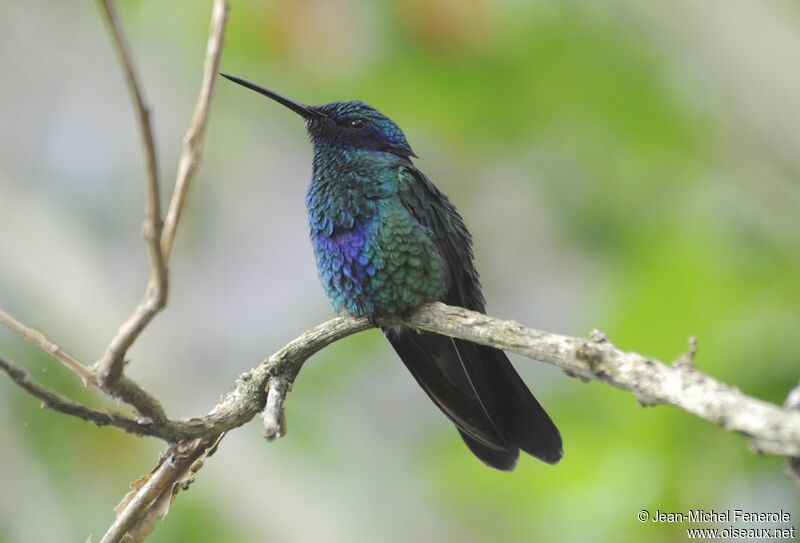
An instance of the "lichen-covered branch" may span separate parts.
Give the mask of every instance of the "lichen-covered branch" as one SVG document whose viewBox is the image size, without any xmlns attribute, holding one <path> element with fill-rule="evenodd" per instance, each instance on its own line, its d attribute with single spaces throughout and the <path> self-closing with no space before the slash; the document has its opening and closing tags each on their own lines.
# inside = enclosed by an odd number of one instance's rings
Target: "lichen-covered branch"
<svg viewBox="0 0 800 543">
<path fill-rule="evenodd" d="M 761 453 L 792 456 L 800 455 L 800 414 L 770 403 L 747 396 L 737 389 L 712 378 L 697 370 L 690 357 L 683 356 L 671 366 L 636 353 L 623 351 L 614 346 L 603 333 L 595 332 L 587 339 L 552 334 L 528 328 L 512 321 L 502 321 L 470 311 L 437 303 L 415 313 L 407 322 L 415 328 L 449 335 L 500 348 L 560 367 L 569 374 L 585 379 L 597 380 L 634 393 L 640 402 L 647 405 L 670 404 L 733 432 L 752 438 L 754 448 Z"/>
<path fill-rule="evenodd" d="M 404 324 L 413 328 L 447 335 L 499 348 L 560 367 L 569 375 L 586 380 L 597 380 L 634 393 L 640 402 L 647 405 L 670 404 L 731 431 L 750 437 L 757 452 L 788 456 L 800 456 L 800 413 L 747 396 L 737 389 L 705 375 L 696 368 L 689 357 L 683 357 L 671 366 L 638 354 L 617 349 L 602 333 L 596 332 L 586 339 L 548 333 L 457 307 L 434 303 L 423 307 L 405 320 Z M 187 420 L 138 421 L 136 428 L 120 424 L 121 429 L 174 442 L 219 434 L 245 424 L 269 405 L 265 418 L 265 435 L 272 437 L 279 433 L 284 398 L 305 361 L 324 347 L 345 337 L 372 327 L 372 323 L 365 319 L 338 317 L 309 330 L 249 372 L 241 375 L 230 392 L 207 415 Z M 386 325 L 399 324 L 399 320 L 386 320 L 379 323 Z M 268 387 L 273 400 L 267 402 L 267 387 L 271 382 L 278 385 Z"/>
<path fill-rule="evenodd" d="M 786 469 L 788 474 L 800 490 L 800 455 L 796 455 L 789 458 L 787 461 Z M 784 407 L 795 412 L 800 413 L 800 383 L 789 393 L 785 402 Z"/>
</svg>

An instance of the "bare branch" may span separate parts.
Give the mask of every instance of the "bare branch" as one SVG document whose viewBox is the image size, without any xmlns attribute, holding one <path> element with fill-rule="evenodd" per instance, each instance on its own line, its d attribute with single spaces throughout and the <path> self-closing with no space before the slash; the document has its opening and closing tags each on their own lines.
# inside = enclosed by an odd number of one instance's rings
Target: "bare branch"
<svg viewBox="0 0 800 543">
<path fill-rule="evenodd" d="M 166 304 L 168 285 L 168 276 L 160 244 L 162 230 L 159 181 L 156 151 L 149 110 L 145 103 L 124 34 L 113 0 L 98 0 L 98 4 L 107 22 L 113 42 L 123 69 L 138 121 L 145 161 L 146 176 L 145 189 L 145 219 L 143 225 L 143 233 L 150 258 L 150 276 L 144 297 L 131 316 L 120 328 L 108 347 L 102 359 L 96 363 L 93 369 L 106 386 L 113 386 L 122 374 L 126 352 L 151 320 Z"/>
<path fill-rule="evenodd" d="M 58 346 L 47 339 L 44 334 L 37 330 L 26 326 L 4 311 L 0 309 L 0 323 L 1 323 L 27 340 L 39 346 L 73 372 L 80 378 L 84 386 L 98 386 L 98 380 L 91 370 L 77 360 Z"/>
<path fill-rule="evenodd" d="M 225 24 L 227 19 L 227 3 L 223 0 L 215 0 L 202 85 L 190 128 L 184 141 L 184 149 L 180 160 L 174 195 L 169 210 L 166 229 L 162 236 L 159 188 L 154 141 L 149 120 L 149 112 L 143 101 L 140 89 L 112 0 L 102 0 L 100 4 L 104 9 L 120 57 L 139 117 L 143 143 L 148 167 L 144 235 L 151 258 L 151 275 L 145 295 L 130 317 L 120 328 L 101 359 L 93 368 L 104 384 L 116 396 L 137 408 L 143 415 L 158 418 L 159 410 L 153 411 L 154 400 L 143 404 L 136 400 L 144 395 L 142 389 L 128 379 L 123 387 L 118 385 L 123 373 L 125 353 L 153 318 L 166 305 L 168 286 L 167 265 L 180 215 L 198 164 L 209 113 L 215 78 L 222 50 Z"/>
<path fill-rule="evenodd" d="M 800 455 L 796 455 L 787 459 L 786 470 L 789 476 L 800 489 Z M 800 382 L 789 394 L 784 405 L 786 408 L 800 413 Z"/>
<path fill-rule="evenodd" d="M 42 407 L 80 418 L 100 426 L 111 425 L 122 429 L 128 432 L 141 435 L 141 423 L 118 414 L 93 409 L 57 394 L 49 390 L 32 379 L 27 371 L 23 370 L 4 358 L 0 357 L 0 369 L 9 376 L 11 380 L 35 397 L 42 401 Z"/>
<path fill-rule="evenodd" d="M 171 211 L 173 216 L 167 238 L 167 250 L 162 254 L 161 243 L 162 231 L 158 174 L 155 146 L 149 111 L 145 103 L 124 34 L 114 5 L 113 0 L 98 0 L 98 4 L 106 19 L 115 48 L 119 57 L 137 115 L 146 166 L 146 206 L 143 230 L 151 260 L 151 272 L 144 297 L 111 341 L 102 358 L 90 369 L 47 340 L 43 334 L 20 323 L 4 312 L 0 312 L 0 322 L 46 350 L 81 377 L 84 383 L 99 387 L 109 394 L 135 407 L 140 414 L 155 421 L 166 420 L 166 415 L 159 402 L 134 381 L 123 375 L 125 354 L 152 319 L 166 305 L 168 282 L 166 266 L 181 209 L 188 193 L 189 184 L 196 170 L 210 106 L 214 83 L 222 48 L 228 6 L 224 0 L 215 0 L 202 87 L 190 128 L 186 138 Z"/>
<path fill-rule="evenodd" d="M 225 27 L 228 11 L 227 1 L 223 0 L 215 0 L 212 15 L 209 39 L 207 46 L 202 83 L 189 130 L 184 138 L 184 144 L 179 163 L 176 183 L 167 213 L 161 238 L 161 248 L 165 262 L 169 262 L 178 224 L 200 159 L 203 141 L 207 126 L 211 102 L 223 47 Z"/>
<path fill-rule="evenodd" d="M 143 541 L 152 530 L 159 519 L 165 515 L 171 502 L 178 490 L 182 487 L 186 488 L 190 484 L 192 476 L 202 465 L 202 460 L 214 452 L 224 434 L 220 434 L 174 445 L 170 447 L 152 472 L 135 483 L 134 489 L 123 500 L 117 508 L 118 516 L 101 541 L 101 543 L 136 542 Z"/>
<path fill-rule="evenodd" d="M 123 374 L 112 386 L 103 386 L 102 390 L 108 394 L 123 401 L 132 406 L 146 419 L 138 419 L 141 420 L 147 420 L 160 421 L 165 420 L 167 416 L 159 401 L 133 380 Z"/>
<path fill-rule="evenodd" d="M 156 314 L 164 307 L 163 302 L 158 300 L 148 286 L 148 292 L 125 323 L 120 327 L 103 356 L 92 368 L 104 384 L 110 388 L 121 378 L 125 363 L 125 355 L 130 347 Z"/>
<path fill-rule="evenodd" d="M 263 409 L 266 401 L 266 384 L 272 377 L 285 383 L 287 388 L 308 358 L 326 346 L 345 337 L 372 327 L 368 320 L 338 317 L 309 330 L 293 341 L 249 372 L 241 375 L 237 380 L 234 389 L 225 396 L 216 407 L 203 417 L 184 420 L 168 420 L 164 417 L 152 417 L 145 419 L 104 420 L 103 424 L 113 425 L 129 433 L 157 437 L 169 443 L 174 443 L 219 434 L 242 425 L 249 421 Z M 72 415 L 71 406 L 60 410 L 56 401 L 49 407 Z M 17 382 L 36 397 L 43 398 Z M 118 385 L 128 378 L 124 377 Z M 86 419 L 95 422 L 91 417 Z"/>
<path fill-rule="evenodd" d="M 39 331 L 26 326 L 4 311 L 0 310 L 0 322 L 26 339 L 36 344 L 46 351 L 79 376 L 84 384 L 96 387 L 113 396 L 123 400 L 137 408 L 140 414 L 153 420 L 166 420 L 166 415 L 160 403 L 135 382 L 123 375 L 112 385 L 108 386 L 101 382 L 91 370 L 51 341 Z M 127 425 L 124 429 L 138 433 L 132 426 Z M 53 404 L 52 409 L 60 410 Z M 117 425 L 111 421 L 104 423 Z"/>
<path fill-rule="evenodd" d="M 580 378 L 602 381 L 621 389 L 633 392 L 639 400 L 650 405 L 662 403 L 675 406 L 733 432 L 737 432 L 753 439 L 754 448 L 761 453 L 791 456 L 800 455 L 800 415 L 770 403 L 746 396 L 738 389 L 720 382 L 700 372 L 691 365 L 681 364 L 670 366 L 638 354 L 619 350 L 602 333 L 594 332 L 589 340 L 547 333 L 528 328 L 512 321 L 502 321 L 475 312 L 434 302 L 413 314 L 406 323 L 414 328 L 469 340 L 480 344 L 493 346 L 560 367 L 569 374 Z"/>
<path fill-rule="evenodd" d="M 256 367 L 238 378 L 232 391 L 227 394 L 212 411 L 205 416 L 184 421 L 165 421 L 142 428 L 145 433 L 173 442 L 221 433 L 245 424 L 258 414 L 265 407 L 267 382 L 273 379 L 283 381 L 288 387 L 293 381 L 307 359 L 328 345 L 346 337 L 370 328 L 373 326 L 368 320 L 345 317 L 338 317 L 308 330 Z"/>
<path fill-rule="evenodd" d="M 670 404 L 731 431 L 752 438 L 757 452 L 788 456 L 800 456 L 800 412 L 795 412 L 751 397 L 700 372 L 692 365 L 685 362 L 670 366 L 638 354 L 618 350 L 602 333 L 596 332 L 588 339 L 552 334 L 525 327 L 513 321 L 503 321 L 466 309 L 435 303 L 424 306 L 403 322 L 407 326 L 499 348 L 560 367 L 569 375 L 584 380 L 597 380 L 634 393 L 639 401 L 651 405 L 662 403 Z M 283 398 L 306 360 L 327 345 L 373 326 L 367 319 L 339 317 L 311 329 L 290 343 L 251 371 L 240 376 L 234 387 L 211 412 L 202 417 L 186 420 L 140 421 L 135 431 L 173 442 L 218 434 L 242 425 L 257 415 L 268 402 L 267 384 L 272 382 L 273 400 L 265 417 L 268 423 L 265 433 L 276 436 L 280 423 Z M 400 320 L 386 319 L 380 325 L 400 325 Z"/>
</svg>

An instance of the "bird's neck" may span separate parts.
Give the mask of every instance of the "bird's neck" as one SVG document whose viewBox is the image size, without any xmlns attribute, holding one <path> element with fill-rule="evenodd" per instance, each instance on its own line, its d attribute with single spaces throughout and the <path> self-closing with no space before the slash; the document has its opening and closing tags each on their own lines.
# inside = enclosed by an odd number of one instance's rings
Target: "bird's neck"
<svg viewBox="0 0 800 543">
<path fill-rule="evenodd" d="M 343 176 L 352 175 L 374 176 L 388 170 L 394 170 L 402 164 L 410 164 L 408 159 L 389 152 L 344 146 L 336 143 L 315 143 L 313 164 L 314 178 L 320 177 L 324 180 L 334 181 L 331 177 L 339 179 Z"/>
<path fill-rule="evenodd" d="M 379 212 L 385 201 L 397 193 L 398 170 L 408 160 L 389 153 L 350 148 L 344 148 L 332 145 L 315 145 L 312 180 L 307 193 L 307 204 L 312 235 L 330 236 L 335 231 L 346 230 L 371 219 Z"/>
</svg>

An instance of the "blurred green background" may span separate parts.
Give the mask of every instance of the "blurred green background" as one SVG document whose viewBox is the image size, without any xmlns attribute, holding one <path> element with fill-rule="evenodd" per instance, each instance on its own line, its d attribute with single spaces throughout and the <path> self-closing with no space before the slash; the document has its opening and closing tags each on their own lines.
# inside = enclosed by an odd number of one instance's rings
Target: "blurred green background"
<svg viewBox="0 0 800 543">
<path fill-rule="evenodd" d="M 455 201 L 472 231 L 491 314 L 555 332 L 580 336 L 600 327 L 621 347 L 669 361 L 686 349 L 689 335 L 699 336 L 698 367 L 752 395 L 780 404 L 800 377 L 800 4 L 787 1 L 694 1 L 366 0 L 232 1 L 223 70 L 256 81 L 306 103 L 362 98 L 402 125 L 426 173 Z M 788 511 L 799 528 L 800 495 L 782 472 L 782 460 L 749 453 L 746 440 L 670 407 L 640 408 L 633 396 L 598 383 L 584 384 L 536 362 L 514 357 L 517 367 L 563 431 L 566 457 L 554 468 L 524 457 L 512 475 L 481 466 L 407 373 L 374 330 L 341 342 L 318 354 L 303 370 L 288 401 L 289 436 L 273 444 L 264 443 L 254 422 L 230 434 L 149 541 L 333 542 L 372 541 L 554 542 L 685 541 L 685 526 L 637 522 L 639 509 Z M 0 306 L 90 364 L 140 297 L 147 273 L 147 258 L 139 234 L 143 203 L 141 155 L 123 80 L 93 2 L 0 2 L 0 218 Z M 238 375 L 309 327 L 332 316 L 316 277 L 305 221 L 304 190 L 310 175 L 311 148 L 297 116 L 258 96 L 220 80 L 201 169 L 176 243 L 170 304 L 131 351 L 130 374 L 163 400 L 173 417 L 206 413 Z M 128 483 L 151 468 L 162 445 L 39 409 L 38 403 L 0 377 L 0 542 L 84 541 L 91 532 L 98 541 Z M 120 9 L 153 112 L 163 177 L 168 193 L 201 73 L 211 2 L 125 0 Z M 41 381 L 96 404 L 107 405 L 47 357 L 6 330 L 0 330 L 0 352 L 25 366 Z"/>
</svg>

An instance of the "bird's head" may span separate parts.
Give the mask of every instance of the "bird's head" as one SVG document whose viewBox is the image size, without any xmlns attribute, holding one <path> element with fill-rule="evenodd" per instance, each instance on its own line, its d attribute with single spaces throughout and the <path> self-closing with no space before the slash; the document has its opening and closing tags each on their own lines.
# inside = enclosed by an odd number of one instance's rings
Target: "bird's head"
<svg viewBox="0 0 800 543">
<path fill-rule="evenodd" d="M 309 106 L 302 104 L 248 81 L 222 73 L 223 77 L 266 96 L 292 110 L 305 119 L 307 129 L 315 147 L 331 146 L 388 152 L 403 157 L 415 156 L 402 131 L 396 123 L 366 103 L 357 101 L 334 102 L 317 106 Z"/>
</svg>

